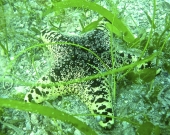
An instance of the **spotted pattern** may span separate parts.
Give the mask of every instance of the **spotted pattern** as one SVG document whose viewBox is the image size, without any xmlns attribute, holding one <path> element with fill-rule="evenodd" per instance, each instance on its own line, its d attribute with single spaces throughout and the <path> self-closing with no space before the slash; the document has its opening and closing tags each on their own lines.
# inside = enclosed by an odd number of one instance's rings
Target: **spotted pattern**
<svg viewBox="0 0 170 135">
<path fill-rule="evenodd" d="M 102 78 L 95 79 L 84 82 L 67 85 L 60 85 L 54 86 L 42 85 L 46 84 L 63 81 L 68 81 L 71 79 L 81 78 L 87 76 L 88 76 L 102 72 L 112 68 L 112 65 L 110 51 L 110 47 L 109 43 L 110 39 L 109 33 L 104 27 L 100 26 L 92 31 L 82 35 L 76 36 L 65 34 L 58 33 L 53 31 L 46 30 L 42 30 L 41 33 L 42 40 L 46 43 L 51 43 L 51 44 L 46 45 L 54 58 L 54 63 L 49 72 L 38 80 L 38 82 L 43 84 L 40 86 L 36 86 L 32 87 L 25 97 L 25 102 L 31 102 L 32 100 L 37 103 L 40 103 L 46 100 L 51 100 L 57 98 L 58 96 L 62 96 L 70 94 L 78 96 L 83 103 L 87 105 L 91 113 L 100 115 L 99 125 L 104 128 L 109 129 L 113 126 L 114 122 L 113 116 L 114 116 L 113 110 L 114 110 L 112 101 L 111 90 L 111 86 L 109 82 L 109 76 Z M 114 54 L 115 60 L 114 64 L 114 68 L 121 67 L 122 63 L 127 64 L 137 61 L 137 57 L 135 55 L 128 53 L 123 52 L 125 51 L 115 51 Z M 52 43 L 61 42 L 78 44 L 89 49 L 98 55 L 103 61 L 107 66 L 103 66 L 103 64 L 93 54 L 82 48 L 71 45 L 65 44 L 52 44 Z"/>
</svg>

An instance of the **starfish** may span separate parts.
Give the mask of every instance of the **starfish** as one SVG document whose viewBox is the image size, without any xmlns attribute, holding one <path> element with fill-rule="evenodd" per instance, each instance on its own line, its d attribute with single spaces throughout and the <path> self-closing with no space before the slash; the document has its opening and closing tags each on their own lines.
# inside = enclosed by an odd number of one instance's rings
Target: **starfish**
<svg viewBox="0 0 170 135">
<path fill-rule="evenodd" d="M 78 36 L 58 33 L 53 31 L 45 30 L 41 30 L 41 36 L 43 41 L 48 44 L 47 46 L 49 50 L 54 58 L 54 63 L 49 72 L 38 80 L 39 83 L 45 84 L 58 82 L 63 81 L 68 81 L 72 79 L 80 78 L 100 73 L 107 70 L 107 68 L 113 68 L 113 65 L 110 53 L 110 36 L 108 30 L 103 26 L 99 26 L 94 30 L 89 32 Z M 32 87 L 26 95 L 24 100 L 27 102 L 33 101 L 37 103 L 40 103 L 47 100 L 51 100 L 57 98 L 58 96 L 62 96 L 71 94 L 79 97 L 82 102 L 87 106 L 91 113 L 95 114 L 100 116 L 99 125 L 105 129 L 109 129 L 113 126 L 114 122 L 113 116 L 114 116 L 113 110 L 113 106 L 111 92 L 111 87 L 109 84 L 109 75 L 108 77 L 95 79 L 84 82 L 67 85 L 51 86 L 45 85 Z M 129 64 L 133 62 L 134 60 L 137 61 L 137 57 L 132 54 L 124 53 L 123 51 L 115 52 L 115 59 L 114 68 L 120 67 L 121 63 Z M 92 51 L 100 57 L 106 66 L 103 65 L 95 55 L 84 49 L 80 47 L 75 46 L 66 44 L 57 44 L 56 42 L 74 43 L 86 48 Z"/>
</svg>

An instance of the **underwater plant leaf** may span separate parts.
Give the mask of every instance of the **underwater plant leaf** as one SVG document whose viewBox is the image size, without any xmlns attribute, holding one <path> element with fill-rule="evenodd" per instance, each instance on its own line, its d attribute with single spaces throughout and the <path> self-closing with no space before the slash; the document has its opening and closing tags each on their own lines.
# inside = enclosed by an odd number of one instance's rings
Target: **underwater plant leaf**
<svg viewBox="0 0 170 135">
<path fill-rule="evenodd" d="M 35 113 L 43 115 L 48 117 L 57 119 L 70 124 L 77 128 L 78 129 L 82 132 L 88 135 L 96 135 L 96 133 L 88 126 L 83 122 L 68 114 L 59 110 L 49 107 L 40 105 L 38 104 L 31 103 L 27 103 L 15 100 L 7 99 L 0 98 L 0 107 L 4 107 L 17 109 L 25 111 L 29 111 Z"/>
<path fill-rule="evenodd" d="M 155 78 L 157 69 L 153 68 L 146 68 L 148 69 L 144 69 L 138 72 L 139 77 L 140 75 L 140 79 L 141 79 L 145 82 L 149 82 L 153 80 Z"/>
<path fill-rule="evenodd" d="M 96 21 L 91 22 L 91 23 L 83 28 L 82 33 L 85 33 L 94 29 L 97 28 L 97 27 L 99 23 L 103 18 L 102 16 L 101 18 L 100 18 Z"/>
<path fill-rule="evenodd" d="M 141 125 L 140 126 L 137 130 L 138 134 L 141 135 L 151 135 L 153 128 L 154 125 L 150 122 L 145 122 Z"/>
<path fill-rule="evenodd" d="M 151 96 L 148 98 L 150 103 L 152 103 L 152 104 L 158 101 L 157 97 L 158 99 L 158 95 L 163 88 L 160 86 L 158 86 L 153 88 Z"/>
<path fill-rule="evenodd" d="M 152 133 L 152 132 L 154 125 L 150 122 L 145 122 L 141 125 L 140 126 L 137 130 L 138 134 L 141 135 L 151 135 Z"/>
<path fill-rule="evenodd" d="M 168 13 L 167 12 L 165 19 L 165 28 L 166 28 L 170 29 L 170 14 Z"/>
<path fill-rule="evenodd" d="M 125 76 L 127 80 L 128 79 L 131 83 L 132 82 L 136 83 L 136 80 L 138 77 L 137 73 L 136 75 L 135 72 L 131 71 L 133 72 L 130 72 Z"/>
<path fill-rule="evenodd" d="M 104 17 L 111 22 L 112 22 L 113 26 L 119 30 L 119 32 L 124 34 L 123 37 L 124 40 L 129 43 L 133 42 L 135 38 L 132 33 L 120 19 L 109 11 L 103 7 L 94 3 L 85 1 L 86 0 L 81 0 L 77 1 L 73 0 L 66 0 L 62 2 L 55 2 L 53 3 L 53 7 L 48 9 L 44 12 L 50 13 L 56 11 L 54 12 L 61 11 L 65 8 L 77 7 L 82 8 L 89 9 L 94 11 L 98 13 Z M 117 34 L 116 32 L 115 34 Z"/>
<path fill-rule="evenodd" d="M 151 123 L 152 122 L 147 121 L 145 122 L 139 126 L 138 130 L 137 128 L 137 133 L 140 135 L 160 135 L 160 130 L 159 126 L 156 126 Z"/>
<path fill-rule="evenodd" d="M 24 131 L 20 128 L 16 126 L 15 125 L 11 120 L 9 123 L 8 123 L 1 121 L 1 118 L 0 120 L 0 124 L 4 125 L 4 126 L 9 128 L 16 132 L 16 134 L 20 135 L 24 135 Z M 16 123 L 18 122 L 16 121 L 15 121 Z M 0 133 L 0 135 L 1 135 L 1 134 Z"/>
<path fill-rule="evenodd" d="M 3 114 L 3 108 L 0 108 L 0 118 Z"/>
<path fill-rule="evenodd" d="M 120 32 L 115 26 L 110 23 L 106 23 L 106 28 L 108 28 L 110 32 L 111 31 L 113 33 L 114 33 L 119 37 L 121 37 L 121 35 L 124 36 L 121 34 L 124 34 Z"/>
<path fill-rule="evenodd" d="M 3 52 L 6 56 L 8 53 L 8 51 L 3 44 L 0 43 L 0 46 L 3 50 Z"/>
<path fill-rule="evenodd" d="M 137 48 L 142 41 L 142 38 L 137 37 L 133 42 L 132 41 L 130 45 L 129 43 L 129 47 L 132 48 Z"/>
<path fill-rule="evenodd" d="M 170 64 L 168 63 L 166 63 L 163 65 L 166 71 L 170 74 Z"/>
<path fill-rule="evenodd" d="M 144 13 L 145 13 L 150 24 L 153 28 L 154 30 L 156 27 L 156 26 L 152 19 L 151 18 L 145 10 Z M 153 27 L 152 25 L 153 22 Z"/>
<path fill-rule="evenodd" d="M 155 135 L 160 135 L 161 134 L 160 129 L 160 127 L 158 126 L 154 126 L 153 133 Z"/>
<path fill-rule="evenodd" d="M 0 131 L 0 135 L 7 135 L 5 134 Z"/>
<path fill-rule="evenodd" d="M 146 68 L 148 69 L 143 69 L 139 71 L 135 72 L 131 72 L 126 75 L 126 78 L 130 81 L 135 82 L 133 83 L 138 83 L 137 80 L 140 79 L 141 79 L 142 82 L 145 83 L 143 82 L 148 82 L 152 81 L 155 77 L 156 75 L 156 71 L 158 71 L 154 68 Z"/>
<path fill-rule="evenodd" d="M 34 27 L 33 27 L 30 29 L 36 33 L 36 34 L 40 34 L 40 30 Z"/>
</svg>

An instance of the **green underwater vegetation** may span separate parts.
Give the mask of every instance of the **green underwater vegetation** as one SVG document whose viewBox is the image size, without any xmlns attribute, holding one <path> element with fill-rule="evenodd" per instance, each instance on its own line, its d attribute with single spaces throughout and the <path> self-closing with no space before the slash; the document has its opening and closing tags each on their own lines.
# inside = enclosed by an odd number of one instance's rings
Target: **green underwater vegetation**
<svg viewBox="0 0 170 135">
<path fill-rule="evenodd" d="M 111 77 L 111 81 L 108 82 L 112 89 L 110 92 L 115 102 L 120 91 L 117 90 L 118 85 L 121 84 L 120 88 L 126 85 L 126 81 L 132 85 L 138 84 L 142 85 L 147 84 L 147 92 L 151 96 L 147 97 L 143 97 L 146 103 L 151 105 L 158 102 L 158 97 L 162 91 L 163 86 L 158 84 L 154 86 L 155 78 L 160 75 L 162 71 L 166 72 L 170 74 L 170 63 L 168 60 L 170 57 L 170 14 L 166 14 L 164 22 L 164 28 L 159 34 L 156 30 L 158 27 L 155 18 L 157 9 L 156 0 L 152 0 L 153 8 L 153 13 L 151 17 L 145 10 L 144 12 L 150 24 L 150 29 L 149 33 L 145 32 L 137 37 L 134 36 L 133 33 L 126 24 L 126 21 L 122 19 L 115 5 L 111 5 L 110 9 L 114 10 L 111 11 L 95 3 L 99 2 L 99 0 L 92 2 L 84 0 L 74 1 L 76 0 L 64 0 L 52 1 L 52 6 L 42 1 L 37 0 L 37 4 L 46 6 L 45 7 L 43 14 L 39 16 L 35 16 L 37 23 L 41 23 L 41 19 L 53 13 L 57 16 L 63 16 L 60 18 L 64 18 L 67 9 L 74 14 L 76 10 L 82 10 L 83 12 L 92 11 L 99 15 L 96 21 L 84 22 L 86 19 L 85 15 L 79 19 L 80 25 L 82 29 L 81 32 L 84 33 L 94 30 L 103 19 L 107 19 L 106 27 L 110 34 L 110 53 L 112 60 L 113 67 L 110 69 L 107 68 L 107 64 L 104 63 L 101 58 L 96 55 L 93 51 L 80 45 L 71 43 L 57 42 L 51 44 L 66 44 L 69 46 L 74 46 L 85 50 L 94 55 L 102 64 L 108 70 L 92 75 L 67 81 L 45 84 L 50 87 L 55 86 L 68 85 L 87 81 L 104 77 Z M 29 42 L 29 45 L 23 48 L 17 45 L 13 47 L 13 51 L 20 49 L 17 53 L 10 54 L 8 43 L 8 39 L 15 38 L 16 31 L 10 26 L 8 18 L 14 15 L 7 14 L 4 9 L 5 1 L 0 1 L 0 27 L 1 37 L 3 37 L 0 42 L 1 54 L 4 58 L 8 59 L 7 65 L 5 67 L 5 71 L 0 78 L 0 82 L 12 83 L 10 79 L 4 77 L 8 75 L 15 79 L 14 85 L 20 86 L 33 86 L 35 85 L 40 86 L 43 84 L 30 81 L 25 81 L 19 76 L 12 71 L 16 68 L 17 64 L 23 57 L 27 57 L 29 63 L 35 71 L 37 78 L 41 77 L 36 68 L 36 63 L 35 61 L 40 59 L 39 54 L 46 52 L 46 44 L 41 42 L 40 38 L 31 33 L 18 33 L 21 35 L 36 39 Z M 5 110 L 8 108 L 39 114 L 54 119 L 60 120 L 73 126 L 84 134 L 91 135 L 97 135 L 96 129 L 89 126 L 84 122 L 74 117 L 75 116 L 98 116 L 95 114 L 78 114 L 72 115 L 61 110 L 55 109 L 49 106 L 44 106 L 40 104 L 30 103 L 26 103 L 23 101 L 24 97 L 23 93 L 16 93 L 8 98 L 0 97 L 0 129 L 2 129 L 2 125 L 12 128 L 16 133 L 21 134 L 25 132 L 18 129 L 15 122 L 8 124 L 3 122 L 3 118 L 6 114 Z M 116 113 L 113 117 L 116 123 L 114 124 L 126 122 L 134 126 L 136 134 L 143 135 L 158 135 L 163 134 L 163 131 L 170 128 L 169 117 L 167 118 L 164 113 L 161 119 L 166 126 L 157 124 L 156 126 L 146 114 L 141 114 L 143 117 L 143 122 L 136 121 L 135 116 L 117 116 Z M 127 49 L 136 49 L 141 50 L 137 60 L 127 65 L 126 64 L 118 68 L 114 68 L 114 53 L 115 49 L 112 45 L 117 44 L 115 38 L 117 38 L 127 45 Z M 54 30 L 58 29 L 56 23 L 62 25 L 62 19 L 55 22 L 49 22 Z M 140 67 L 151 61 L 155 61 L 155 66 L 150 68 Z M 16 12 L 22 16 L 22 7 L 14 7 Z M 36 35 L 40 35 L 40 30 L 36 27 L 32 27 L 32 31 L 36 33 Z M 28 9 L 31 17 L 31 15 L 35 12 Z M 4 131 L 0 131 L 0 134 L 5 134 Z M 7 1 L 12 7 L 12 2 Z M 64 135 L 65 132 L 60 129 Z M 108 0 L 108 4 L 112 2 Z M 152 109 L 153 108 L 149 108 L 148 111 Z M 169 90 L 169 87 L 165 89 Z"/>
</svg>

